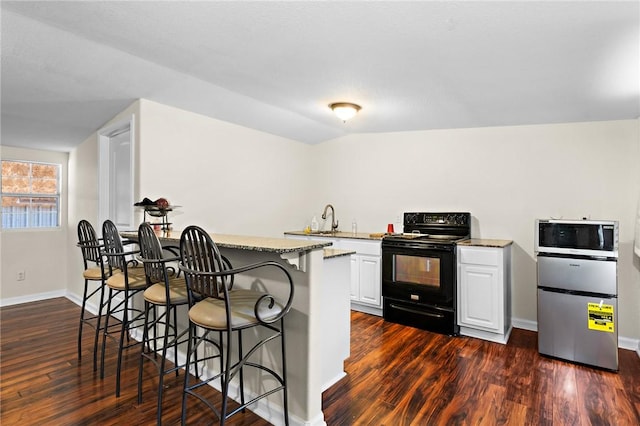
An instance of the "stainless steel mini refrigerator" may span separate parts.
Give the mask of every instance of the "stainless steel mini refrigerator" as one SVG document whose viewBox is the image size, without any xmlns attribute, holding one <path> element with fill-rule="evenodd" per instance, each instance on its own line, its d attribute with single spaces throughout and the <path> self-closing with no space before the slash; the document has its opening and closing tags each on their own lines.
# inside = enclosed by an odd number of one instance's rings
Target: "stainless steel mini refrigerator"
<svg viewBox="0 0 640 426">
<path fill-rule="evenodd" d="M 576 223 L 564 223 L 570 227 L 559 227 L 554 233 L 579 233 L 578 237 L 570 238 L 560 235 L 555 235 L 555 241 L 574 241 L 567 246 L 576 246 L 575 242 L 592 240 L 587 248 L 590 252 L 574 253 L 553 251 L 549 253 L 537 246 L 538 300 L 538 350 L 542 354 L 611 370 L 618 370 L 617 273 L 617 222 L 605 221 L 576 221 Z M 603 226 L 607 226 L 606 230 L 611 230 L 612 240 L 610 244 L 603 240 Z M 608 245 L 607 253 L 596 251 Z"/>
</svg>

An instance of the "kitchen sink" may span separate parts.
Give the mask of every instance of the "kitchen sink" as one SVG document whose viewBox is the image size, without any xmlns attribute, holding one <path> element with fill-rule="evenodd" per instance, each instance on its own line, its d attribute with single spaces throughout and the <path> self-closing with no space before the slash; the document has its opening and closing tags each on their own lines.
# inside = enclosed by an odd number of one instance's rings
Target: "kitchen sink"
<svg viewBox="0 0 640 426">
<path fill-rule="evenodd" d="M 322 230 L 324 231 L 311 231 L 309 235 L 334 235 L 339 231 Z"/>
</svg>

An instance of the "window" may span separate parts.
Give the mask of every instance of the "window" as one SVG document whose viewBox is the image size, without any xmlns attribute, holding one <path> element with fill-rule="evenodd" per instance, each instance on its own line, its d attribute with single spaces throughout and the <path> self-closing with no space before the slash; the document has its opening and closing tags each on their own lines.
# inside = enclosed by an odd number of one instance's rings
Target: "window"
<svg viewBox="0 0 640 426">
<path fill-rule="evenodd" d="M 1 183 L 2 193 L 2 229 L 59 227 L 60 197 L 60 165 L 26 161 L 20 161 L 2 160 L 2 179 Z"/>
</svg>

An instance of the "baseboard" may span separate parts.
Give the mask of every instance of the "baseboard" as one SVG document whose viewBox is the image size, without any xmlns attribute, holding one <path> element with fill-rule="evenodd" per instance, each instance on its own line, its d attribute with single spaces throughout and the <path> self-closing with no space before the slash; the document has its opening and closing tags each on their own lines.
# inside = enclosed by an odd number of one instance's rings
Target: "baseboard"
<svg viewBox="0 0 640 426">
<path fill-rule="evenodd" d="M 371 306 L 363 305 L 353 302 L 351 302 L 351 310 L 357 311 L 360 312 L 381 317 L 383 316 L 383 313 L 382 308 L 379 308 Z"/>
<path fill-rule="evenodd" d="M 342 372 L 335 377 L 334 377 L 330 379 L 322 385 L 321 390 L 321 392 L 324 392 L 338 382 L 338 381 L 347 376 L 346 372 L 342 371 Z"/>
<path fill-rule="evenodd" d="M 640 339 L 636 339 L 619 336 L 618 341 L 618 346 L 619 348 L 629 350 L 636 351 L 640 357 Z"/>
<path fill-rule="evenodd" d="M 622 349 L 636 351 L 636 352 L 640 358 L 640 339 L 630 338 L 622 336 L 618 336 L 618 347 Z M 512 321 L 513 327 L 537 332 L 537 322 L 533 321 L 516 318 L 513 318 Z"/>
<path fill-rule="evenodd" d="M 511 326 L 505 334 L 501 334 L 495 333 L 464 326 L 460 326 L 460 335 L 470 337 L 491 341 L 497 343 L 503 344 L 507 344 L 510 335 L 512 330 Z"/>
<path fill-rule="evenodd" d="M 537 322 L 534 321 L 517 318 L 512 318 L 512 324 L 514 328 L 524 329 L 525 330 L 537 332 Z"/>
<path fill-rule="evenodd" d="M 82 298 L 76 294 L 70 292 L 66 292 L 64 296 L 65 297 L 69 300 L 81 307 L 82 305 Z M 85 309 L 94 315 L 96 315 L 98 311 L 97 306 L 89 300 L 85 305 Z"/>
<path fill-rule="evenodd" d="M 10 306 L 20 304 L 38 301 L 67 296 L 67 290 L 58 290 L 54 291 L 29 295 L 10 298 L 0 299 L 0 307 Z"/>
</svg>

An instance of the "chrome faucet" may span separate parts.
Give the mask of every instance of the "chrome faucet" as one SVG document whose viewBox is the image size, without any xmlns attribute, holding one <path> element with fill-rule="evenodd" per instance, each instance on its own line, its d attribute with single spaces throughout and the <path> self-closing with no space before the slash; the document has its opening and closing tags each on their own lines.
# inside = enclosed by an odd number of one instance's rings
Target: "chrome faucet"
<svg viewBox="0 0 640 426">
<path fill-rule="evenodd" d="M 330 204 L 329 204 L 325 206 L 323 213 L 321 217 L 324 220 L 328 219 L 327 218 L 327 211 L 330 207 L 331 209 L 332 220 L 331 227 L 331 231 L 333 232 L 337 231 L 338 225 L 339 227 L 338 220 L 335 219 L 335 212 L 334 207 Z"/>
</svg>

